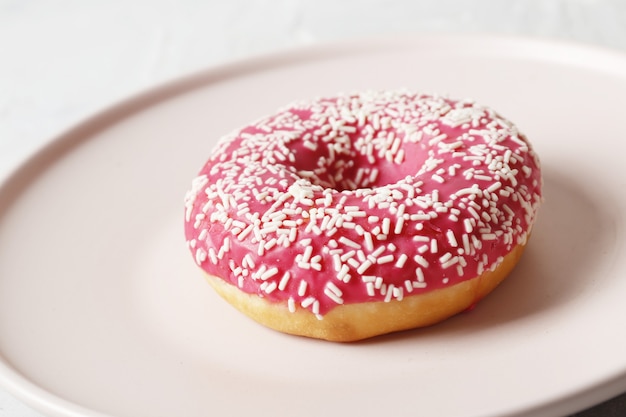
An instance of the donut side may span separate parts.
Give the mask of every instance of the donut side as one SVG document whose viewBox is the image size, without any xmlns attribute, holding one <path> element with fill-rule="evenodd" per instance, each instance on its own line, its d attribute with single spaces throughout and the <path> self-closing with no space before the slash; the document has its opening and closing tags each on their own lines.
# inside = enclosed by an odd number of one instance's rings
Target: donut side
<svg viewBox="0 0 626 417">
<path fill-rule="evenodd" d="M 295 312 L 290 312 L 286 302 L 274 302 L 254 294 L 245 293 L 218 277 L 206 274 L 206 279 L 219 295 L 238 310 L 259 323 L 280 332 L 338 342 L 351 342 L 389 333 L 423 327 L 435 324 L 468 309 L 495 289 L 511 272 L 523 254 L 526 245 L 519 244 L 515 246 L 511 252 L 505 256 L 500 264 L 492 270 L 487 270 L 478 276 L 451 286 L 420 294 L 406 297 L 401 300 L 377 301 L 341 305 L 329 311 L 321 321 L 309 309 L 297 308 Z"/>
</svg>

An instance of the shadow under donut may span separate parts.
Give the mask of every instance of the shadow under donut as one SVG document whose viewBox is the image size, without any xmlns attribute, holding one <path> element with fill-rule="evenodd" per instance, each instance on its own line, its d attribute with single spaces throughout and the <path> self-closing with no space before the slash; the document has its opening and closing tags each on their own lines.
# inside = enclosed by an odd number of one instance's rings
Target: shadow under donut
<svg viewBox="0 0 626 417">
<path fill-rule="evenodd" d="M 543 313 L 584 296 L 587 290 L 598 283 L 602 275 L 602 269 L 612 255 L 617 237 L 616 218 L 606 204 L 593 197 L 596 190 L 591 190 L 577 183 L 574 173 L 553 172 L 544 167 L 544 203 L 540 209 L 538 218 L 524 254 L 515 269 L 494 292 L 478 303 L 473 310 L 463 313 L 431 327 L 382 336 L 362 343 L 372 343 L 417 337 L 426 337 L 454 333 L 464 334 L 477 332 Z"/>
</svg>

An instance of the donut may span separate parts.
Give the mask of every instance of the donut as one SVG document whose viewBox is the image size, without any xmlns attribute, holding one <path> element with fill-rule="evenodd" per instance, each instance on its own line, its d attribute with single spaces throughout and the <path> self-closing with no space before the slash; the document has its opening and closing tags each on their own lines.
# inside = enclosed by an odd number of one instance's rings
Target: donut
<svg viewBox="0 0 626 417">
<path fill-rule="evenodd" d="M 340 342 L 355 341 L 387 333 L 431 325 L 473 307 L 508 275 L 523 254 L 542 199 L 540 162 L 530 143 L 515 125 L 490 108 L 469 100 L 457 100 L 444 96 L 403 91 L 368 91 L 298 102 L 222 137 L 185 195 L 185 235 L 188 248 L 210 284 L 230 304 L 259 323 L 285 333 Z"/>
</svg>

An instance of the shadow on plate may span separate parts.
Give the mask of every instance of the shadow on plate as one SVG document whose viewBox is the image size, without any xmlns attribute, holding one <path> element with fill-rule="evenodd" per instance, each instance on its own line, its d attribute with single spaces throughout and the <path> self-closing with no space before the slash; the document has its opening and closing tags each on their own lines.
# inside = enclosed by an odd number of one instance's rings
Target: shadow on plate
<svg viewBox="0 0 626 417">
<path fill-rule="evenodd" d="M 585 296 L 586 290 L 597 284 L 603 275 L 601 271 L 611 256 L 617 236 L 615 216 L 593 196 L 597 190 L 586 189 L 577 183 L 575 173 L 553 172 L 544 168 L 544 192 L 545 202 L 542 206 L 529 243 L 522 258 L 512 273 L 497 289 L 478 304 L 473 310 L 462 313 L 442 323 L 430 327 L 381 336 L 360 343 L 368 344 L 417 337 L 427 337 L 451 333 L 460 334 L 474 333 L 542 313 Z"/>
</svg>

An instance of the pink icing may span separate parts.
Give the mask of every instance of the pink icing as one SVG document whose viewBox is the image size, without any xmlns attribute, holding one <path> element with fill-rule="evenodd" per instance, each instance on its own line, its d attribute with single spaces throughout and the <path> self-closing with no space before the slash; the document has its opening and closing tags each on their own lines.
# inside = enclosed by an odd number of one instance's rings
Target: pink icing
<svg viewBox="0 0 626 417">
<path fill-rule="evenodd" d="M 541 199 L 541 178 L 539 161 L 527 141 L 514 125 L 491 110 L 468 100 L 458 101 L 437 96 L 397 92 L 353 94 L 296 104 L 223 137 L 185 196 L 185 232 L 189 248 L 200 268 L 248 292 L 276 302 L 286 302 L 291 310 L 306 308 L 321 318 L 336 305 L 374 301 L 389 301 L 452 285 L 477 276 L 487 269 L 496 267 L 515 245 L 525 243 Z"/>
</svg>

